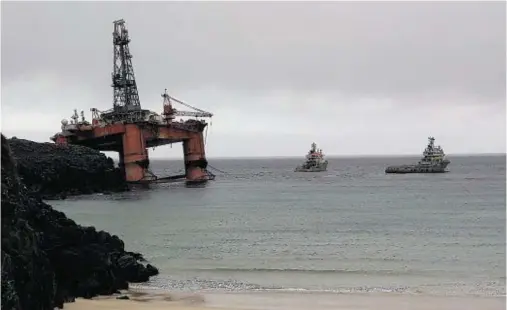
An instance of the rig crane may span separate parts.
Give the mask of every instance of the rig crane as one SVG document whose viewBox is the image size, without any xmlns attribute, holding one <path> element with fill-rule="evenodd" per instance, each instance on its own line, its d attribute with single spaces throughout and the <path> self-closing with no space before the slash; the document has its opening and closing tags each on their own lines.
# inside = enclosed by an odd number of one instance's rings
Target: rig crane
<svg viewBox="0 0 507 310">
<path fill-rule="evenodd" d="M 129 47 L 130 39 L 128 31 L 125 26 L 125 21 L 121 19 L 113 22 L 114 26 L 113 33 L 113 70 L 112 74 L 113 100 L 113 108 L 106 111 L 100 111 L 96 108 L 92 108 L 92 121 L 95 125 L 101 122 L 110 123 L 110 124 L 118 122 L 127 123 L 136 123 L 159 118 L 156 113 L 141 107 L 132 61 L 132 57 Z M 213 114 L 189 105 L 175 98 L 168 95 L 166 89 L 165 93 L 161 95 L 164 99 L 163 110 L 163 118 L 167 123 L 171 122 L 177 116 L 211 118 Z M 172 100 L 194 110 L 195 111 L 180 111 L 173 108 L 171 101 Z M 174 126 L 185 127 L 190 128 L 192 124 L 174 124 Z"/>
<path fill-rule="evenodd" d="M 176 116 L 201 117 L 206 118 L 210 118 L 214 115 L 212 113 L 199 109 L 183 102 L 167 94 L 167 89 L 165 89 L 165 93 L 161 95 L 163 99 L 164 97 L 163 104 L 163 115 L 166 120 L 172 120 Z M 196 111 L 180 111 L 174 108 L 173 108 L 171 100 L 172 100 Z"/>
</svg>

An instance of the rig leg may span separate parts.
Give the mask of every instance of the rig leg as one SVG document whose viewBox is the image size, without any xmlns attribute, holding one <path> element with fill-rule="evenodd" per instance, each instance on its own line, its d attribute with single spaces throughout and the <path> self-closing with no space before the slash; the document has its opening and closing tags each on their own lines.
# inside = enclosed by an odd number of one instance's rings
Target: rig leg
<svg viewBox="0 0 507 310">
<path fill-rule="evenodd" d="M 123 146 L 121 143 L 121 149 L 118 150 L 119 158 L 119 163 L 118 165 L 120 169 L 122 174 L 125 176 L 126 176 L 125 170 L 124 155 Z"/>
<path fill-rule="evenodd" d="M 127 182 L 135 182 L 143 180 L 146 174 L 146 170 L 149 164 L 148 156 L 145 145 L 145 142 L 142 131 L 136 124 L 127 124 L 125 127 L 125 132 L 123 136 L 123 152 L 120 152 L 120 156 L 123 155 L 123 161 L 121 158 L 119 162 L 123 162 L 125 171 L 125 177 Z"/>
<path fill-rule="evenodd" d="M 204 183 L 208 180 L 208 176 L 206 172 L 207 162 L 205 155 L 204 139 L 203 138 L 202 132 L 196 133 L 191 136 L 190 139 L 183 141 L 184 159 L 185 164 L 186 182 L 188 184 Z"/>
</svg>

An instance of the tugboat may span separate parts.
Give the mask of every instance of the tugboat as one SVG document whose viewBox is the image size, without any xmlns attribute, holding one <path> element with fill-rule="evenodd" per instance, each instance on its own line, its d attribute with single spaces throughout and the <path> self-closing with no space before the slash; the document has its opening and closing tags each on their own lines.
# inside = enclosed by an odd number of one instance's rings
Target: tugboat
<svg viewBox="0 0 507 310">
<path fill-rule="evenodd" d="M 306 162 L 301 165 L 295 168 L 295 172 L 321 172 L 327 170 L 328 161 L 324 159 L 324 156 L 321 149 L 317 149 L 316 143 L 312 143 L 311 148 L 306 157 Z"/>
<path fill-rule="evenodd" d="M 429 137 L 427 146 L 423 153 L 423 156 L 420 161 L 416 164 L 408 165 L 390 166 L 386 168 L 385 172 L 388 173 L 441 173 L 448 172 L 447 166 L 451 162 L 444 156 L 446 156 L 442 148 L 434 145 L 435 137 Z"/>
</svg>

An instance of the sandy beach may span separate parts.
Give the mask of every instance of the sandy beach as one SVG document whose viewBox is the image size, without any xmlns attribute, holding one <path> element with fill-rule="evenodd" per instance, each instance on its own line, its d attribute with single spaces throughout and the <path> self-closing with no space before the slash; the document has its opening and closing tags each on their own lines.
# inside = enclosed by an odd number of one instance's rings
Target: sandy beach
<svg viewBox="0 0 507 310">
<path fill-rule="evenodd" d="M 505 297 L 453 297 L 415 296 L 396 294 L 340 294 L 318 293 L 281 293 L 275 292 L 237 293 L 203 293 L 173 294 L 162 292 L 134 291 L 123 294 L 129 296 L 130 300 L 118 300 L 116 296 L 98 297 L 91 300 L 78 299 L 75 303 L 65 304 L 65 309 L 74 310 L 100 309 L 105 310 L 126 310 L 143 309 L 203 310 L 207 309 L 222 310 L 301 310 L 305 309 L 320 310 L 368 310 L 379 309 L 404 310 L 505 310 Z"/>
</svg>

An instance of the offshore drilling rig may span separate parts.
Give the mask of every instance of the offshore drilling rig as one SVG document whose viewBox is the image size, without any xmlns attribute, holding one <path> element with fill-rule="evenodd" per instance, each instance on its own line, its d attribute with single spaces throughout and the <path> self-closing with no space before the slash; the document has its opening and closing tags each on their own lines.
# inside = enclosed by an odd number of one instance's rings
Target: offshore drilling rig
<svg viewBox="0 0 507 310">
<path fill-rule="evenodd" d="M 114 151 L 119 153 L 119 166 L 124 172 L 126 181 L 130 183 L 159 183 L 183 179 L 189 184 L 201 184 L 215 178 L 213 174 L 207 170 L 203 132 L 207 125 L 205 121 L 197 118 L 212 118 L 212 114 L 189 105 L 168 95 L 166 90 L 163 95 L 163 110 L 161 114 L 141 108 L 129 47 L 130 40 L 124 20 L 113 21 L 114 27 L 113 35 L 114 59 L 112 76 L 113 98 L 113 109 L 102 111 L 92 108 L 92 119 L 91 123 L 86 120 L 82 110 L 80 120 L 76 109 L 70 121 L 63 119 L 60 132 L 49 138 L 57 144 L 73 144 L 85 146 L 102 151 Z M 185 174 L 160 178 L 154 175 L 149 168 L 148 148 L 152 148 L 182 141 L 184 158 Z M 196 111 L 180 111 L 173 108 L 172 101 L 179 103 Z M 175 116 L 190 116 L 196 119 L 175 121 Z"/>
</svg>

